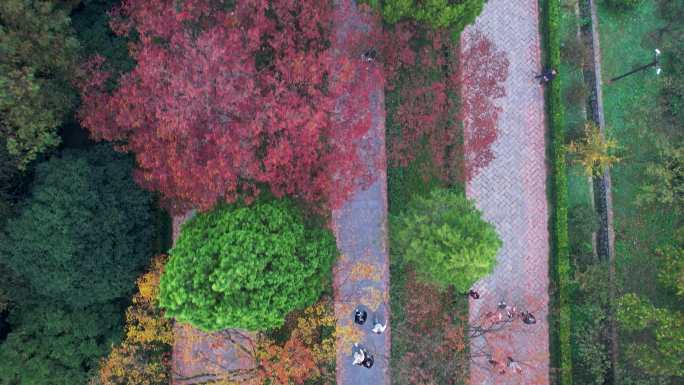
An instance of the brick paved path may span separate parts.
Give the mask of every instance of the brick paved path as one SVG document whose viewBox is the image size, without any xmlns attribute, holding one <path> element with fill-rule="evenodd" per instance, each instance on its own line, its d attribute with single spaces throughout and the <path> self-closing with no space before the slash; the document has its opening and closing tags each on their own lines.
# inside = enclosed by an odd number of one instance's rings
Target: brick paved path
<svg viewBox="0 0 684 385">
<path fill-rule="evenodd" d="M 538 322 L 535 326 L 519 327 L 488 336 L 489 350 L 504 358 L 510 356 L 522 362 L 523 374 L 508 372 L 502 375 L 494 372 L 484 357 L 475 358 L 471 364 L 471 385 L 488 384 L 549 384 L 549 346 L 548 325 L 546 321 L 548 300 L 548 263 L 549 249 L 547 223 L 548 216 L 546 190 L 545 131 L 543 108 L 543 90 L 532 78 L 540 69 L 539 13 L 537 0 L 489 0 L 475 24 L 468 27 L 462 37 L 462 52 L 466 51 L 476 31 L 481 31 L 499 50 L 504 51 L 510 63 L 508 76 L 504 84 L 506 95 L 495 102 L 501 109 L 497 126 L 499 135 L 491 148 L 495 158 L 466 184 L 467 196 L 475 199 L 486 219 L 495 225 L 503 241 L 503 246 L 498 256 L 498 264 L 493 273 L 474 285 L 481 295 L 481 299 L 470 303 L 470 323 L 476 323 L 486 312 L 494 309 L 499 300 L 533 310 Z M 473 122 L 483 111 L 464 111 L 466 130 L 473 129 Z M 485 341 L 481 338 L 471 341 L 473 351 L 483 347 Z M 477 92 L 476 87 L 464 87 L 463 94 Z M 464 81 L 470 75 L 463 72 Z M 470 146 L 466 143 L 466 154 Z"/>
<path fill-rule="evenodd" d="M 359 186 L 339 209 L 333 210 L 332 225 L 341 254 L 335 266 L 335 314 L 338 320 L 337 363 L 337 384 L 342 385 L 389 385 L 390 325 L 384 334 L 376 335 L 371 332 L 373 315 L 377 310 L 384 322 L 388 319 L 388 292 L 389 270 L 387 225 L 384 83 L 381 63 L 374 62 L 369 63 L 361 60 L 360 54 L 372 46 L 372 35 L 382 25 L 360 15 L 353 0 L 336 0 L 333 22 L 333 46 L 336 63 L 346 62 L 353 67 L 354 75 L 352 92 L 339 98 L 336 107 L 337 114 L 336 118 L 351 122 L 366 122 L 370 126 L 358 147 L 361 162 L 365 162 L 373 171 L 372 183 L 368 186 Z M 374 354 L 374 365 L 370 369 L 352 365 L 352 344 L 358 341 Z M 367 322 L 363 327 L 353 323 L 354 308 L 359 304 L 364 305 L 369 314 Z M 344 108 L 354 102 L 356 107 Z"/>
</svg>

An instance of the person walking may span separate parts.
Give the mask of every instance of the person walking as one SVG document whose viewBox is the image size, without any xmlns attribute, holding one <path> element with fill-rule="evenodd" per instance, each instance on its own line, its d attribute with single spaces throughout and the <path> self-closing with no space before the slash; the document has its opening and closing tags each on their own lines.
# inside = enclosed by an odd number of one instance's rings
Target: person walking
<svg viewBox="0 0 684 385">
<path fill-rule="evenodd" d="M 507 358 L 507 362 L 506 366 L 515 372 L 519 374 L 523 373 L 522 372 L 522 368 L 519 363 L 512 358 L 513 357 L 508 356 Z"/>
<path fill-rule="evenodd" d="M 525 311 L 521 313 L 522 322 L 528 325 L 531 325 L 536 323 L 536 319 L 533 314 L 527 311 Z"/>
<path fill-rule="evenodd" d="M 374 358 L 373 357 L 370 353 L 366 352 L 366 356 L 364 360 L 365 361 L 362 361 L 361 365 L 369 369 L 373 366 L 374 362 Z"/>
<path fill-rule="evenodd" d="M 364 310 L 357 307 L 355 310 L 354 321 L 356 323 L 360 325 L 364 324 L 367 318 L 367 312 Z"/>
<path fill-rule="evenodd" d="M 377 56 L 377 54 L 376 50 L 371 48 L 363 53 L 361 56 L 362 60 L 367 62 L 371 62 L 375 60 Z"/>
<path fill-rule="evenodd" d="M 500 362 L 495 360 L 490 356 L 488 358 L 488 362 L 492 367 L 495 370 L 500 374 L 505 374 L 505 368 Z"/>
<path fill-rule="evenodd" d="M 468 295 L 473 299 L 476 300 L 480 298 L 480 296 L 478 292 L 474 290 L 471 289 L 467 294 Z"/>
<path fill-rule="evenodd" d="M 382 325 L 377 317 L 378 316 L 374 317 L 373 324 L 372 332 L 376 334 L 382 334 L 385 330 L 387 326 L 387 322 L 386 321 L 385 325 Z"/>
<path fill-rule="evenodd" d="M 548 68 L 543 70 L 541 74 L 535 76 L 535 79 L 539 79 L 540 80 L 540 84 L 545 84 L 549 83 L 557 76 L 558 72 L 556 69 L 548 69 Z"/>
<path fill-rule="evenodd" d="M 357 366 L 363 366 L 367 368 L 371 368 L 374 363 L 374 359 L 372 355 L 369 351 L 357 343 L 354 343 L 352 350 L 353 354 L 353 364 Z"/>
<path fill-rule="evenodd" d="M 360 349 L 354 352 L 353 353 L 353 365 L 355 365 L 360 366 L 365 359 L 366 358 L 364 353 L 362 349 L 361 351 Z"/>
</svg>

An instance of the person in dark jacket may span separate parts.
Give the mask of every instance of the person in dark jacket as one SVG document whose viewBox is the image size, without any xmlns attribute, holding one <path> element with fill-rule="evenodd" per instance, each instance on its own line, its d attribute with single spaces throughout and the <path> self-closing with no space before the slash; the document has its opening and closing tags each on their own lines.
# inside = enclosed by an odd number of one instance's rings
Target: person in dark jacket
<svg viewBox="0 0 684 385">
<path fill-rule="evenodd" d="M 359 308 L 355 308 L 354 322 L 360 325 L 364 324 L 367 318 L 367 312 L 364 310 Z"/>
<path fill-rule="evenodd" d="M 468 295 L 473 299 L 476 300 L 480 298 L 480 296 L 478 292 L 474 290 L 471 289 L 467 294 Z"/>
<path fill-rule="evenodd" d="M 540 84 L 546 84 L 550 82 L 557 76 L 558 72 L 556 69 L 550 69 L 546 68 L 548 69 L 544 69 L 540 75 L 535 76 L 535 79 L 539 79 L 540 80 Z"/>
<path fill-rule="evenodd" d="M 536 323 L 536 319 L 532 313 L 526 311 L 521 313 L 521 316 L 523 323 L 530 325 L 534 324 Z"/>
</svg>

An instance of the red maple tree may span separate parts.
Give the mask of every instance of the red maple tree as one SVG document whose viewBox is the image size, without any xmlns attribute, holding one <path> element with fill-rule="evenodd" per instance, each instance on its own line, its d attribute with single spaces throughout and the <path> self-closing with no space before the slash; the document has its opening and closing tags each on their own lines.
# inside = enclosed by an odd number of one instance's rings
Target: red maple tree
<svg viewBox="0 0 684 385">
<path fill-rule="evenodd" d="M 231 202 L 239 198 L 249 201 L 258 195 L 260 187 L 266 186 L 278 197 L 286 194 L 312 201 L 326 201 L 334 206 L 342 201 L 360 179 L 368 176 L 368 170 L 358 166 L 355 142 L 368 128 L 369 124 L 352 124 L 333 118 L 336 98 L 355 86 L 351 76 L 331 76 L 339 68 L 329 47 L 331 24 L 330 2 L 310 2 L 243 0 L 230 7 L 220 1 L 201 0 L 171 1 L 128 0 L 112 12 L 112 29 L 122 37 L 134 33 L 138 37 L 130 46 L 130 53 L 137 62 L 136 69 L 122 77 L 113 93 L 105 91 L 108 75 L 103 57 L 96 56 L 86 62 L 79 86 L 84 101 L 78 117 L 94 139 L 114 141 L 118 149 L 135 153 L 139 168 L 136 178 L 143 187 L 161 192 L 174 213 L 194 206 L 206 210 L 219 200 Z"/>
</svg>

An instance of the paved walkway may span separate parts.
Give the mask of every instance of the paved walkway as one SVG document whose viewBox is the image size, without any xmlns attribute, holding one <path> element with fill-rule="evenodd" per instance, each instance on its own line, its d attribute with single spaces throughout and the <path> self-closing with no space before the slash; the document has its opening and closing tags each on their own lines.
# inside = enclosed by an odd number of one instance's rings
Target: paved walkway
<svg viewBox="0 0 684 385">
<path fill-rule="evenodd" d="M 384 87 L 382 64 L 377 62 L 363 62 L 360 55 L 373 44 L 373 36 L 382 25 L 360 14 L 353 0 L 336 0 L 333 23 L 335 61 L 344 69 L 351 69 L 353 86 L 349 88 L 351 92 L 341 96 L 336 104 L 336 118 L 348 122 L 366 122 L 369 128 L 358 147 L 361 162 L 365 162 L 374 172 L 369 186 L 360 186 L 339 208 L 333 211 L 332 224 L 341 254 L 335 266 L 335 314 L 338 320 L 337 363 L 337 384 L 342 385 L 389 385 L 390 325 L 384 334 L 376 335 L 371 332 L 373 316 L 377 312 L 383 321 L 387 321 L 389 312 L 388 301 L 389 262 L 387 236 L 387 207 Z M 354 342 L 359 342 L 374 354 L 374 365 L 370 369 L 352 365 L 352 347 Z M 368 320 L 362 327 L 353 323 L 354 308 L 361 303 L 369 313 Z"/>
<path fill-rule="evenodd" d="M 509 370 L 504 374 L 497 374 L 483 357 L 474 359 L 471 365 L 471 384 L 504 384 L 549 385 L 549 337 L 547 324 L 549 243 L 547 222 L 548 216 L 546 189 L 545 132 L 542 88 L 532 78 L 540 69 L 539 9 L 537 0 L 489 0 L 475 24 L 467 28 L 462 37 L 462 52 L 467 52 L 479 30 L 499 50 L 504 52 L 509 62 L 508 75 L 504 83 L 505 94 L 494 103 L 501 108 L 497 122 L 498 135 L 491 147 L 493 160 L 475 174 L 465 187 L 467 195 L 476 200 L 486 219 L 495 225 L 503 241 L 503 246 L 498 256 L 499 262 L 493 273 L 476 284 L 475 288 L 481 295 L 481 299 L 470 303 L 470 323 L 477 323 L 486 312 L 494 310 L 498 301 L 505 300 L 508 304 L 532 310 L 538 322 L 535 326 L 509 328 L 502 332 L 490 334 L 486 342 L 481 337 L 470 342 L 474 351 L 485 346 L 500 360 L 510 356 L 522 363 L 522 375 Z M 472 137 L 473 124 L 483 112 L 475 110 L 464 110 L 466 137 Z M 470 94 L 479 92 L 477 85 L 467 82 L 472 73 L 463 70 L 464 99 Z M 470 150 L 469 144 L 466 140 L 466 156 Z M 466 62 L 470 59 L 463 56 L 462 61 Z"/>
</svg>

